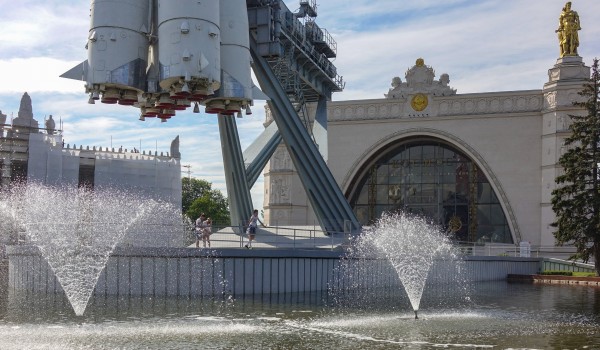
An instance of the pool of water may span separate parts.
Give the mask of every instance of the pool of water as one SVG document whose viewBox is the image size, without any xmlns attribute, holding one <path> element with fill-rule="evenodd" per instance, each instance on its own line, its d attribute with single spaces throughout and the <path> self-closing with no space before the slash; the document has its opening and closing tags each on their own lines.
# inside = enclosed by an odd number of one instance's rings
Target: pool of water
<svg viewBox="0 0 600 350">
<path fill-rule="evenodd" d="M 0 305 L 0 349 L 320 349 L 571 349 L 600 349 L 600 287 L 517 284 L 495 282 L 476 284 L 464 293 L 428 287 L 429 292 L 424 295 L 418 320 L 415 320 L 410 304 L 402 291 L 356 291 L 354 295 L 335 296 L 320 294 L 275 295 L 241 299 L 225 297 L 214 300 L 131 298 L 92 299 L 83 317 L 76 317 L 63 296 L 21 295 L 17 298 L 12 296 Z"/>
</svg>

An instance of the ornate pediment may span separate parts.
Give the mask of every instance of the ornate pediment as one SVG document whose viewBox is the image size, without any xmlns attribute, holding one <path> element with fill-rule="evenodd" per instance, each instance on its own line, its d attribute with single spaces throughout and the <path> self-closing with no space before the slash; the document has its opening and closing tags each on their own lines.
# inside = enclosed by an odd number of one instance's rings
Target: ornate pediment
<svg viewBox="0 0 600 350">
<path fill-rule="evenodd" d="M 450 82 L 449 75 L 444 73 L 440 76 L 440 80 L 434 80 L 435 76 L 435 72 L 432 67 L 425 65 L 423 58 L 416 59 L 416 64 L 405 73 L 406 82 L 402 82 L 401 77 L 393 77 L 391 87 L 385 97 L 394 99 L 402 98 L 406 98 L 411 95 L 422 94 L 427 94 L 435 96 L 448 96 L 456 94 L 456 89 L 453 89 L 447 85 Z"/>
</svg>

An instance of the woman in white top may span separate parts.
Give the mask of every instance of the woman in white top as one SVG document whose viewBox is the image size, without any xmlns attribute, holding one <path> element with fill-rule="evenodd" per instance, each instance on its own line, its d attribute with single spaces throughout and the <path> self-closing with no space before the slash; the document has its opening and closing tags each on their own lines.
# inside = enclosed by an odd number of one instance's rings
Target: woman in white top
<svg viewBox="0 0 600 350">
<path fill-rule="evenodd" d="M 200 240 L 202 240 L 204 224 L 205 222 L 205 215 L 206 214 L 202 213 L 195 223 L 196 237 L 196 247 L 199 248 L 199 244 Z"/>
<path fill-rule="evenodd" d="M 205 248 L 208 242 L 208 247 L 210 247 L 211 246 L 210 241 L 210 235 L 212 234 L 212 230 L 211 228 L 212 224 L 212 220 L 213 219 L 209 218 L 203 223 L 203 227 L 202 236 L 203 245 Z"/>
<path fill-rule="evenodd" d="M 248 223 L 248 227 L 246 232 L 248 236 L 249 242 L 244 246 L 248 249 L 252 249 L 252 242 L 255 238 L 257 225 L 257 222 L 260 222 L 263 227 L 264 225 L 262 222 L 258 217 L 258 210 L 254 208 L 252 216 L 250 218 Z"/>
</svg>

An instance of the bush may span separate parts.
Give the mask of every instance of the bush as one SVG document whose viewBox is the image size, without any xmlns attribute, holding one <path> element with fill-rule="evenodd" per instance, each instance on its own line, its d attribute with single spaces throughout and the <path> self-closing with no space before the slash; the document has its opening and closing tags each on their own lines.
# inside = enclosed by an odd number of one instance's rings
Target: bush
<svg viewBox="0 0 600 350">
<path fill-rule="evenodd" d="M 557 275 L 568 276 L 572 276 L 573 274 L 573 272 L 571 271 L 554 271 L 548 270 L 550 271 L 544 271 L 540 274 L 545 275 Z"/>
</svg>

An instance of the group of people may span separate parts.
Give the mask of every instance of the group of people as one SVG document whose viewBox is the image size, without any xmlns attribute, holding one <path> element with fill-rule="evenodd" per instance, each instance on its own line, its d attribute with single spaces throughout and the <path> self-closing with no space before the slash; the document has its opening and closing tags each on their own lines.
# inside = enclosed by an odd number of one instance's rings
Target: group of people
<svg viewBox="0 0 600 350">
<path fill-rule="evenodd" d="M 210 236 L 212 233 L 212 219 L 206 217 L 203 212 L 196 221 L 195 225 L 196 235 L 196 247 L 199 248 L 200 241 L 204 242 L 203 243 L 203 247 L 210 247 Z"/>
<path fill-rule="evenodd" d="M 196 241 L 196 246 L 198 249 L 201 241 L 203 242 L 203 247 L 210 247 L 210 236 L 212 233 L 212 218 L 206 218 L 206 214 L 202 213 L 195 223 Z M 252 248 L 252 243 L 255 239 L 256 235 L 256 230 L 259 222 L 263 226 L 265 226 L 263 222 L 258 218 L 258 210 L 254 209 L 252 214 L 247 224 L 247 228 L 246 233 L 248 237 L 248 243 L 244 245 L 245 248 L 250 249 Z"/>
</svg>

